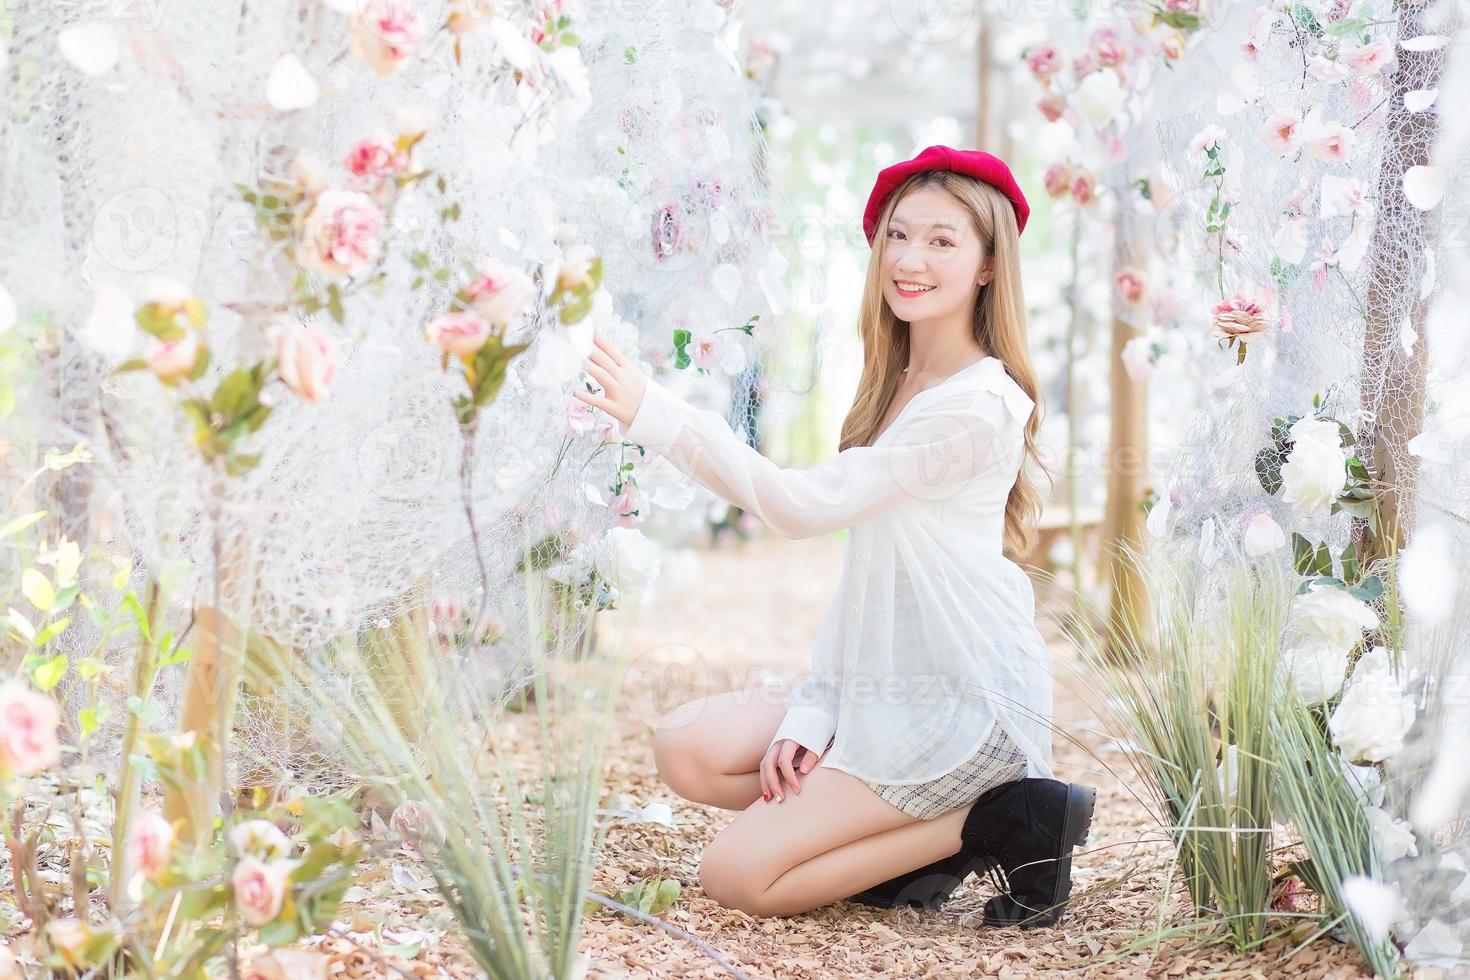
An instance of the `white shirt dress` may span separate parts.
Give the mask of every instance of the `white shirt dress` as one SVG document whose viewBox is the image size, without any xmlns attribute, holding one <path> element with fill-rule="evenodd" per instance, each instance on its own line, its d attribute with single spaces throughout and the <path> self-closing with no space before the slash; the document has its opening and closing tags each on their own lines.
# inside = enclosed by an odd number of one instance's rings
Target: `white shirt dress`
<svg viewBox="0 0 1470 980">
<path fill-rule="evenodd" d="M 885 789 L 884 797 L 916 816 L 932 816 L 970 801 L 974 773 L 1013 761 L 1006 778 L 1051 777 L 1051 657 L 1035 625 L 1034 591 L 1026 572 L 1001 553 L 1005 504 L 1024 457 L 1024 427 L 1035 405 L 995 357 L 985 357 L 913 396 L 871 446 L 852 446 L 814 468 L 781 468 L 745 442 L 717 412 L 696 408 L 652 378 L 631 424 L 618 426 L 624 439 L 660 454 L 682 472 L 726 500 L 754 514 L 775 532 L 794 539 L 849 528 L 841 583 L 812 646 L 812 672 L 788 695 L 787 712 L 772 742 L 788 737 L 818 754 L 831 745 L 822 763 Z"/>
</svg>

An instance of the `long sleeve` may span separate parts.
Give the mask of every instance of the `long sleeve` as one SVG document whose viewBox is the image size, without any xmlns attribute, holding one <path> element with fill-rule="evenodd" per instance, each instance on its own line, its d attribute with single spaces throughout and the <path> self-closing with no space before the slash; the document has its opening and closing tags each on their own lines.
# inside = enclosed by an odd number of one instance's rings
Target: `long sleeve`
<svg viewBox="0 0 1470 980">
<path fill-rule="evenodd" d="M 821 755 L 837 729 L 837 697 L 840 690 L 836 679 L 811 674 L 802 680 L 788 695 L 787 712 L 768 746 L 783 739 L 791 739 L 816 754 Z"/>
<path fill-rule="evenodd" d="M 824 463 L 810 468 L 780 468 L 736 435 L 722 416 L 712 411 L 697 409 L 652 378 L 630 425 L 618 427 L 624 438 L 664 455 L 675 467 L 724 499 L 756 515 L 775 532 L 789 538 L 815 536 L 848 527 L 909 500 L 937 501 L 949 498 L 989 466 L 1006 406 L 999 393 L 961 388 L 906 407 L 875 446 L 850 447 Z"/>
</svg>

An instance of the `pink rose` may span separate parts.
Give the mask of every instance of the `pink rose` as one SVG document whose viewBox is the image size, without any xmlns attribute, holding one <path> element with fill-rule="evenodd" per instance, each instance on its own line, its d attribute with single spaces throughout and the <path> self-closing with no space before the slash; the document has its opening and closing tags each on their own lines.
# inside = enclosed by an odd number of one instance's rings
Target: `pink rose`
<svg viewBox="0 0 1470 980">
<path fill-rule="evenodd" d="M 129 863 L 146 877 L 153 878 L 166 867 L 171 857 L 175 840 L 175 834 L 172 824 L 159 813 L 150 811 L 139 815 L 137 821 L 130 831 L 127 843 Z"/>
<path fill-rule="evenodd" d="M 504 326 L 529 309 L 535 297 L 535 286 L 520 269 L 504 263 L 490 262 L 482 265 L 476 277 L 463 288 L 460 298 L 482 318 L 492 324 Z"/>
<path fill-rule="evenodd" d="M 1307 150 L 1313 157 L 1330 162 L 1345 162 L 1349 159 L 1355 140 L 1355 134 L 1353 130 L 1338 122 L 1329 122 L 1314 127 L 1307 139 Z"/>
<path fill-rule="evenodd" d="M 408 172 L 410 168 L 408 154 L 398 149 L 394 138 L 387 133 L 380 131 L 358 141 L 350 147 L 344 159 L 344 166 L 353 179 L 353 183 L 361 190 L 372 191 L 391 178 Z"/>
<path fill-rule="evenodd" d="M 467 310 L 448 313 L 435 318 L 428 323 L 425 329 L 426 340 L 436 349 L 443 353 L 465 358 L 473 357 L 484 347 L 492 332 L 491 325 L 476 312 Z"/>
<path fill-rule="evenodd" d="M 1073 174 L 1072 168 L 1066 162 L 1058 162 L 1049 166 L 1044 173 L 1043 181 L 1046 192 L 1053 198 L 1059 198 L 1069 193 Z"/>
<path fill-rule="evenodd" d="M 351 53 L 380 76 L 395 75 L 417 51 L 424 35 L 424 24 L 414 6 L 404 0 L 368 0 L 353 17 L 351 27 Z"/>
<path fill-rule="evenodd" d="M 328 276 L 352 276 L 365 270 L 376 261 L 380 253 L 383 215 L 377 204 L 367 195 L 357 191 L 329 190 L 319 194 L 305 220 L 298 258 L 304 267 Z"/>
<path fill-rule="evenodd" d="M 442 840 L 444 832 L 431 808 L 425 803 L 410 800 L 402 803 L 393 811 L 389 821 L 390 829 L 406 842 L 414 846 L 421 840 Z"/>
<path fill-rule="evenodd" d="M 1123 63 L 1127 60 L 1127 49 L 1119 42 L 1113 29 L 1108 27 L 1103 27 L 1094 32 L 1091 42 L 1091 53 L 1097 64 L 1102 67 L 1114 67 Z"/>
<path fill-rule="evenodd" d="M 1079 80 L 1092 72 L 1097 66 L 1093 53 L 1089 51 L 1074 59 L 1072 66 L 1073 70 L 1074 78 Z"/>
<path fill-rule="evenodd" d="M 238 860 L 232 875 L 235 904 L 248 924 L 254 927 L 261 927 L 274 921 L 281 911 L 293 863 L 279 860 L 267 862 L 248 856 Z"/>
<path fill-rule="evenodd" d="M 1160 52 L 1164 59 L 1171 62 L 1179 60 L 1186 51 L 1186 40 L 1181 34 L 1175 33 L 1165 36 L 1160 42 Z"/>
<path fill-rule="evenodd" d="M 60 748 L 56 734 L 60 719 L 58 707 L 53 699 L 32 689 L 21 680 L 11 679 L 0 685 L 0 768 L 18 775 L 35 774 L 59 760 Z"/>
<path fill-rule="evenodd" d="M 1084 171 L 1076 173 L 1073 177 L 1071 184 L 1071 192 L 1073 197 L 1079 205 L 1085 206 L 1089 204 L 1095 199 L 1096 191 L 1096 180 L 1095 176 Z"/>
<path fill-rule="evenodd" d="M 1037 102 L 1037 108 L 1049 122 L 1055 122 L 1061 118 L 1065 112 L 1066 106 L 1066 101 L 1059 93 L 1050 92 Z"/>
<path fill-rule="evenodd" d="M 1264 139 L 1268 146 L 1279 155 L 1285 156 L 1295 150 L 1300 140 L 1301 119 L 1293 113 L 1283 113 L 1274 117 L 1267 122 L 1264 132 Z"/>
<path fill-rule="evenodd" d="M 1056 73 L 1059 67 L 1059 59 L 1057 51 L 1053 45 L 1046 43 L 1026 49 L 1024 57 L 1028 68 L 1037 79 L 1043 82 Z"/>
<path fill-rule="evenodd" d="M 1166 0 L 1165 10 L 1173 12 L 1199 13 L 1199 0 Z"/>
<path fill-rule="evenodd" d="M 331 335 L 323 328 L 314 324 L 303 330 L 293 325 L 277 324 L 270 332 L 282 380 L 296 394 L 314 405 L 325 401 L 334 383 L 337 359 L 335 343 Z"/>
<path fill-rule="evenodd" d="M 1115 283 L 1120 299 L 1128 306 L 1137 307 L 1144 301 L 1147 291 L 1146 282 L 1142 273 L 1132 268 L 1119 271 L 1115 276 Z"/>
<path fill-rule="evenodd" d="M 1269 328 L 1268 311 L 1262 301 L 1237 293 L 1217 304 L 1211 311 L 1212 321 L 1217 337 L 1248 337 L 1264 332 Z"/>
<path fill-rule="evenodd" d="M 148 366 L 162 381 L 173 382 L 192 374 L 198 363 L 203 348 L 198 331 L 185 329 L 183 336 L 171 341 L 155 340 L 146 356 Z"/>
<path fill-rule="evenodd" d="M 1391 52 L 1388 46 L 1381 40 L 1347 49 L 1344 54 L 1345 59 L 1350 66 L 1366 75 L 1374 75 L 1380 72 L 1390 60 Z"/>
<path fill-rule="evenodd" d="M 622 491 L 611 501 L 611 507 L 616 517 L 616 525 L 622 527 L 634 527 L 640 522 L 640 517 L 633 512 L 640 510 L 641 502 L 635 484 L 625 483 Z"/>
</svg>

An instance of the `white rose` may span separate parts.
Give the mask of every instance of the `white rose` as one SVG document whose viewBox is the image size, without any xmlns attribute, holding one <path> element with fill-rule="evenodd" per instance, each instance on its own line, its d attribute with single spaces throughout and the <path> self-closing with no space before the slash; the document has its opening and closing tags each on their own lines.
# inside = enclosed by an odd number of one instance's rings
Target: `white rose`
<svg viewBox="0 0 1470 980">
<path fill-rule="evenodd" d="M 640 589 L 651 585 L 658 577 L 660 569 L 660 549 L 637 528 L 613 527 L 606 533 L 606 541 L 614 573 L 612 577 L 620 589 Z"/>
<path fill-rule="evenodd" d="M 1381 863 L 1386 865 L 1404 857 L 1419 855 L 1415 836 L 1407 821 L 1395 819 L 1385 811 L 1377 807 L 1369 807 L 1366 812 L 1375 847 Z"/>
<path fill-rule="evenodd" d="M 1329 729 L 1335 743 L 1346 759 L 1355 762 L 1381 762 L 1402 750 L 1405 736 L 1415 720 L 1415 707 L 1404 691 L 1397 677 L 1378 654 L 1382 647 L 1361 659 L 1347 685 L 1341 702 L 1329 720 Z"/>
<path fill-rule="evenodd" d="M 1291 426 L 1290 435 L 1294 445 L 1280 473 L 1283 481 L 1283 499 L 1299 513 L 1308 517 L 1327 516 L 1346 483 L 1346 453 L 1341 444 L 1341 436 L 1337 423 L 1309 416 L 1299 420 Z"/>
<path fill-rule="evenodd" d="M 1290 680 L 1306 704 L 1311 705 L 1326 701 L 1333 697 L 1342 689 L 1347 671 L 1347 656 L 1344 648 L 1332 644 L 1314 643 L 1290 649 L 1285 656 L 1285 664 Z"/>
<path fill-rule="evenodd" d="M 1379 624 L 1378 616 L 1367 604 L 1340 588 L 1314 584 L 1309 592 L 1297 599 L 1295 613 L 1296 621 L 1312 635 L 1345 651 L 1349 649 L 1361 640 L 1363 631 L 1376 628 Z"/>
<path fill-rule="evenodd" d="M 1153 371 L 1152 354 L 1153 341 L 1147 337 L 1136 337 L 1129 340 L 1124 346 L 1121 352 L 1121 360 L 1130 378 L 1136 382 L 1146 381 Z"/>
<path fill-rule="evenodd" d="M 262 819 L 252 819 L 243 822 L 232 828 L 229 835 L 232 843 L 240 855 L 253 857 L 266 861 L 271 861 L 287 857 L 293 847 L 290 840 L 273 822 Z"/>
</svg>

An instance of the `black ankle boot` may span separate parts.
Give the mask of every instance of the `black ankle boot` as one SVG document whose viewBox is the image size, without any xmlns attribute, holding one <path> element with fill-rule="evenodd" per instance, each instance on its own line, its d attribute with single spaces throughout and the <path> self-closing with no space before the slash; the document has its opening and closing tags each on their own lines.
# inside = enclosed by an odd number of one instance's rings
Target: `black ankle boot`
<svg viewBox="0 0 1470 980">
<path fill-rule="evenodd" d="M 897 908 L 908 907 L 938 910 L 972 871 L 980 871 L 985 864 L 962 850 L 953 855 L 888 880 L 850 897 L 848 901 L 880 908 Z"/>
<path fill-rule="evenodd" d="M 848 901 L 883 908 L 911 907 L 937 911 L 970 874 L 990 871 L 1001 893 L 986 902 L 985 924 L 1035 926 L 1056 923 L 1070 895 L 1070 856 L 1072 848 L 1086 843 L 1096 794 L 1094 788 L 1047 779 L 1027 778 L 1000 785 L 981 795 L 971 806 L 962 831 L 962 849 L 955 854 L 896 877 L 849 897 Z"/>
<path fill-rule="evenodd" d="M 1096 794 L 1095 788 L 1048 779 L 1029 778 L 1007 783 L 987 792 L 974 804 L 962 830 L 963 851 L 985 857 L 1001 892 L 986 903 L 983 919 L 986 925 L 1032 927 L 1056 924 L 1065 909 L 1071 893 L 1071 852 L 1087 842 Z"/>
</svg>

